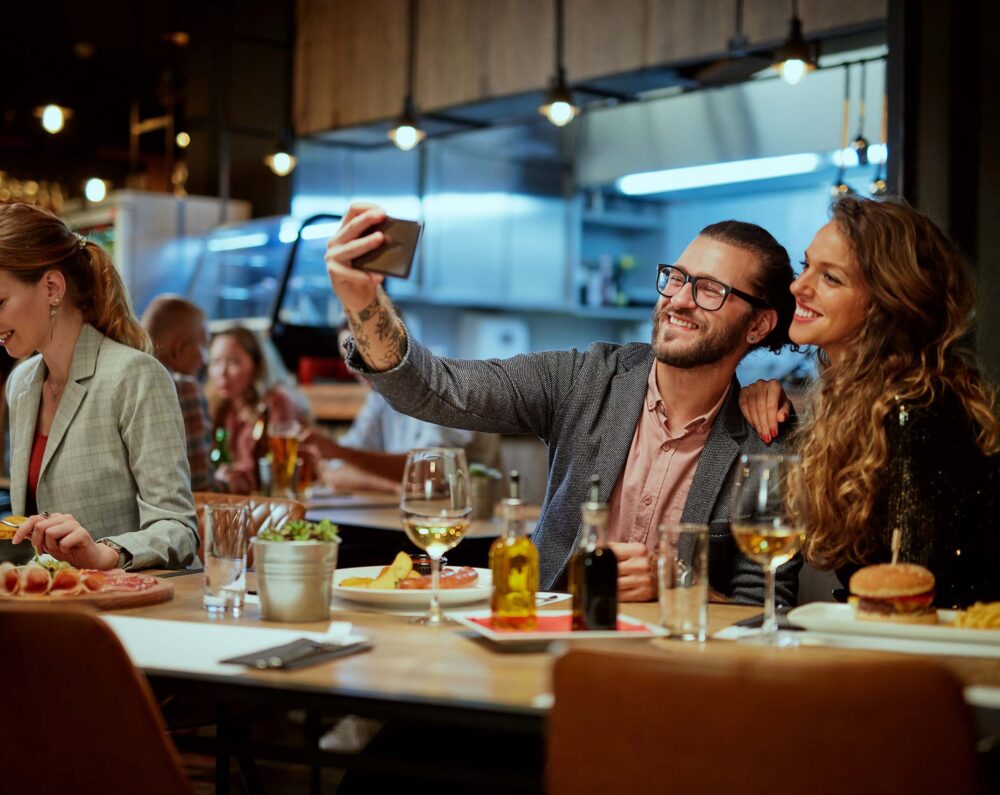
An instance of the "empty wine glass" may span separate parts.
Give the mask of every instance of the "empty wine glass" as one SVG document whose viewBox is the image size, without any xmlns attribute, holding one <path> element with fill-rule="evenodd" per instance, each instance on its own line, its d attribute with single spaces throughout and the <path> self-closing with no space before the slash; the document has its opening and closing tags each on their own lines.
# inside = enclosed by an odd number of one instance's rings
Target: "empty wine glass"
<svg viewBox="0 0 1000 795">
<path fill-rule="evenodd" d="M 402 490 L 400 506 L 404 530 L 413 543 L 428 554 L 432 562 L 431 602 L 428 613 L 414 622 L 431 626 L 441 626 L 449 621 L 442 613 L 439 600 L 440 560 L 444 553 L 457 545 L 468 530 L 472 508 L 465 452 L 457 448 L 428 448 L 412 450 L 407 456 L 402 482 Z"/>
</svg>

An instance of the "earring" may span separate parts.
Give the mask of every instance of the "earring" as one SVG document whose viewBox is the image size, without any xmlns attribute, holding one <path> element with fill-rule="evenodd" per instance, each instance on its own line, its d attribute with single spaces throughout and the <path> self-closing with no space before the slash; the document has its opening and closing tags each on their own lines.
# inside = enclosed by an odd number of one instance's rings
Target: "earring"
<svg viewBox="0 0 1000 795">
<path fill-rule="evenodd" d="M 53 338 L 54 330 L 54 323 L 56 316 L 57 312 L 57 308 L 60 302 L 58 298 L 50 304 L 50 342 Z"/>
<path fill-rule="evenodd" d="M 747 342 L 752 344 L 756 342 L 758 340 L 757 339 L 756 335 L 752 335 L 752 334 L 747 337 Z"/>
</svg>

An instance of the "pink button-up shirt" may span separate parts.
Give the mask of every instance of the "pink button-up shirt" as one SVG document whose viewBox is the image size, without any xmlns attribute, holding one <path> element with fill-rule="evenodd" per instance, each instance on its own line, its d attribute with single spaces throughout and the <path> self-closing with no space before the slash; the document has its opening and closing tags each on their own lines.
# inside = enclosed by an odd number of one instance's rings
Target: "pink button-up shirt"
<svg viewBox="0 0 1000 795">
<path fill-rule="evenodd" d="M 610 541 L 643 543 L 654 553 L 658 546 L 658 528 L 661 523 L 676 523 L 680 520 L 698 462 L 713 423 L 728 394 L 728 387 L 713 407 L 705 414 L 692 420 L 681 430 L 673 435 L 669 432 L 666 411 L 656 383 L 656 365 L 654 361 L 648 380 L 644 408 L 639 417 L 625 469 L 612 494 L 609 505 L 609 537 Z"/>
</svg>

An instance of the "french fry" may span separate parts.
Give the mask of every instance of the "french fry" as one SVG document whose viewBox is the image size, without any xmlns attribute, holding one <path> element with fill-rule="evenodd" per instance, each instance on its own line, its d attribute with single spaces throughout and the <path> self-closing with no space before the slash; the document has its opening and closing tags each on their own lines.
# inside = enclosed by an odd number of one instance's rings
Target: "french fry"
<svg viewBox="0 0 1000 795">
<path fill-rule="evenodd" d="M 373 578 L 367 577 L 350 577 L 343 580 L 338 584 L 342 587 L 361 587 L 365 588 L 370 587 L 373 580 Z"/>
</svg>

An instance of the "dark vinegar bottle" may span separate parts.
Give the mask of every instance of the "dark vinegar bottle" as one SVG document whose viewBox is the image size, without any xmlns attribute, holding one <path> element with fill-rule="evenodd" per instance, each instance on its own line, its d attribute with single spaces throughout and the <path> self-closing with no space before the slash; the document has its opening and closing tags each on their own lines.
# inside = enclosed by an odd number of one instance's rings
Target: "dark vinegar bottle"
<svg viewBox="0 0 1000 795">
<path fill-rule="evenodd" d="M 618 583 L 617 560 L 607 543 L 608 508 L 599 501 L 599 477 L 595 474 L 591 480 L 590 500 L 581 506 L 582 527 L 579 545 L 569 561 L 569 586 L 572 597 L 572 630 L 615 630 L 617 625 Z"/>
</svg>

